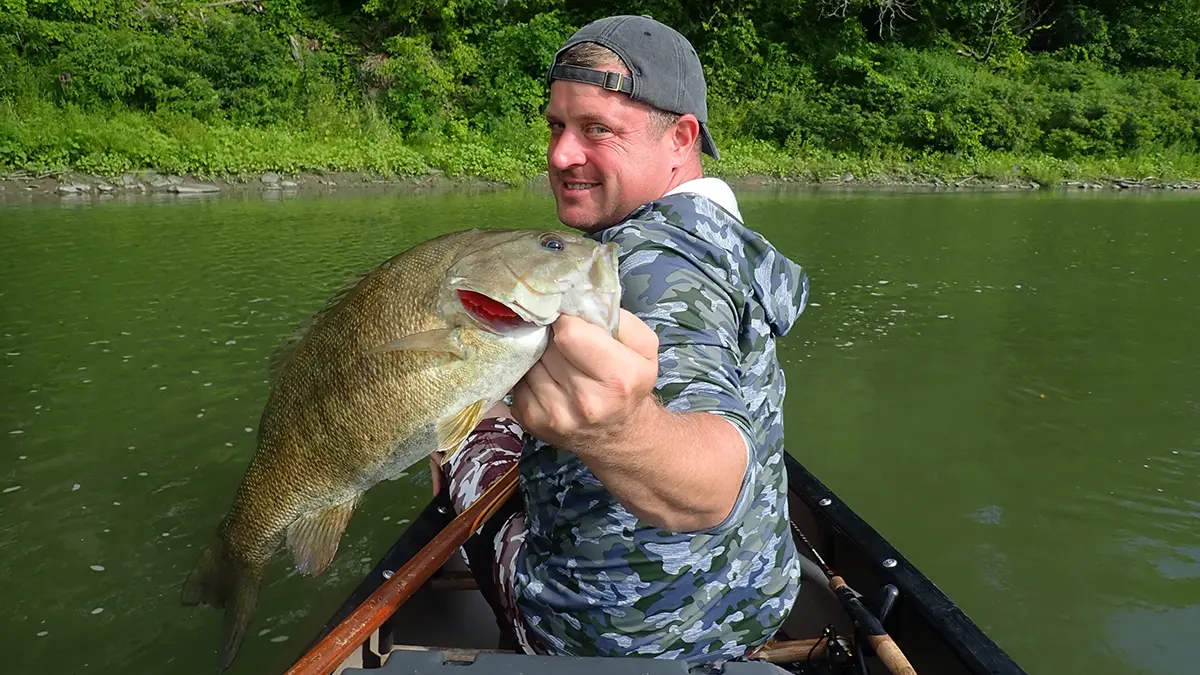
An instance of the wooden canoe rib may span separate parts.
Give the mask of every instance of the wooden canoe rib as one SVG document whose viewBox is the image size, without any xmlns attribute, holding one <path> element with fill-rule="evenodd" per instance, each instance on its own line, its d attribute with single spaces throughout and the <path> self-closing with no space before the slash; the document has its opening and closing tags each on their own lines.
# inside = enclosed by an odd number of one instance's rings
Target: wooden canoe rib
<svg viewBox="0 0 1200 675">
<path fill-rule="evenodd" d="M 453 623 L 490 611 L 479 596 L 470 573 L 449 571 L 443 564 L 516 489 L 515 468 L 466 512 L 456 518 L 444 493 L 431 501 L 326 624 L 286 675 L 325 675 L 346 670 L 371 669 L 409 658 L 424 658 L 435 670 L 407 670 L 403 672 L 435 672 L 437 663 L 474 664 L 493 663 L 495 659 L 523 659 L 518 667 L 528 673 L 555 672 L 538 665 L 556 657 L 526 657 L 482 644 L 458 644 L 466 634 L 479 634 L 478 625 L 468 629 Z M 891 671 L 932 675 L 1024 675 L 1024 671 L 936 586 L 791 455 L 786 455 L 791 521 L 820 552 L 820 557 L 869 604 L 879 589 L 894 585 L 898 598 L 883 624 L 912 670 Z M 777 638 L 754 654 L 752 660 L 774 663 L 794 673 L 809 673 L 805 664 L 828 657 L 830 634 L 839 638 L 836 644 L 854 647 L 854 628 L 823 579 L 807 578 L 792 615 Z M 456 618 L 448 611 L 430 616 L 429 607 L 442 609 L 461 602 L 476 604 Z M 449 617 L 441 634 L 431 638 L 429 622 L 443 613 Z M 877 654 L 868 659 L 872 673 L 889 672 Z M 414 593 L 425 596 L 425 610 L 405 606 Z M 625 673 L 609 658 L 604 672 Z M 514 668 L 512 661 L 503 661 L 501 668 Z"/>
</svg>

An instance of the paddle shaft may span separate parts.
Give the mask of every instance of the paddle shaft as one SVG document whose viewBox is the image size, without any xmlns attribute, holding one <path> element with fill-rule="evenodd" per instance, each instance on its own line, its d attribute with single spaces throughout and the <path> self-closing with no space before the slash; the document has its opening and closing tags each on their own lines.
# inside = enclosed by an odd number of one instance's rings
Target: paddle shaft
<svg viewBox="0 0 1200 675">
<path fill-rule="evenodd" d="M 519 467 L 513 466 L 485 491 L 483 495 L 442 530 L 377 589 L 347 617 L 288 670 L 286 675 L 326 675 L 333 671 L 425 583 L 516 490 Z"/>
<path fill-rule="evenodd" d="M 792 521 L 792 529 L 811 551 L 829 582 L 830 587 L 854 622 L 865 634 L 867 642 L 879 658 L 893 675 L 917 675 L 915 670 L 876 617 L 865 606 L 841 577 L 834 574 L 815 548 L 796 524 Z"/>
</svg>

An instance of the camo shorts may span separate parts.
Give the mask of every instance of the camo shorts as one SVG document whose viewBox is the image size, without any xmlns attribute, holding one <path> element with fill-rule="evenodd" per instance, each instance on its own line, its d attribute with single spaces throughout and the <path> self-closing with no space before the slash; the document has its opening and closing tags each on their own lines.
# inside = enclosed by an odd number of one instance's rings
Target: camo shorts
<svg viewBox="0 0 1200 675">
<path fill-rule="evenodd" d="M 456 512 L 461 513 L 485 493 L 488 488 L 521 459 L 524 432 L 520 425 L 512 418 L 498 417 L 483 420 L 469 436 L 462 448 L 443 469 L 448 480 L 449 494 Z M 518 511 L 510 516 L 499 526 L 492 543 L 492 580 L 497 590 L 504 620 L 510 625 L 519 645 L 526 654 L 547 653 L 535 637 L 531 635 L 521 618 L 515 602 L 515 572 L 518 558 L 526 533 L 526 520 L 523 512 Z"/>
</svg>

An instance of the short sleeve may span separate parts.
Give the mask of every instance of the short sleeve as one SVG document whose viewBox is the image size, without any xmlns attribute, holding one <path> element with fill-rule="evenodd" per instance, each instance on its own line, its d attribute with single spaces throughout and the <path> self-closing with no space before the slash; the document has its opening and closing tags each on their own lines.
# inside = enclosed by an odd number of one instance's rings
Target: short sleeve
<svg viewBox="0 0 1200 675">
<path fill-rule="evenodd" d="M 725 290 L 721 269 L 703 264 L 703 258 L 685 249 L 687 243 L 660 241 L 653 231 L 642 228 L 635 233 L 621 233 L 614 238 L 621 246 L 622 306 L 645 322 L 659 337 L 659 372 L 656 391 L 664 406 L 674 412 L 709 412 L 726 419 L 739 431 L 747 450 L 747 469 L 735 508 L 723 524 L 704 533 L 718 533 L 725 524 L 737 524 L 751 500 L 750 490 L 746 489 L 756 475 L 752 425 L 740 383 L 743 365 L 738 345 L 739 325 L 738 303 Z"/>
</svg>

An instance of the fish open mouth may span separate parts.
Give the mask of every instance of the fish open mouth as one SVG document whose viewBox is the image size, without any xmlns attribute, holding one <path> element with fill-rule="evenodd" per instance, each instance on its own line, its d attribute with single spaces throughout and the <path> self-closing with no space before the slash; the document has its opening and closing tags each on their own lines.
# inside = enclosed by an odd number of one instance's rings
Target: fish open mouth
<svg viewBox="0 0 1200 675">
<path fill-rule="evenodd" d="M 505 332 L 524 327 L 531 327 L 536 325 L 527 321 L 506 305 L 478 292 L 466 290 L 458 290 L 457 295 L 465 311 L 476 320 L 497 332 Z"/>
</svg>

